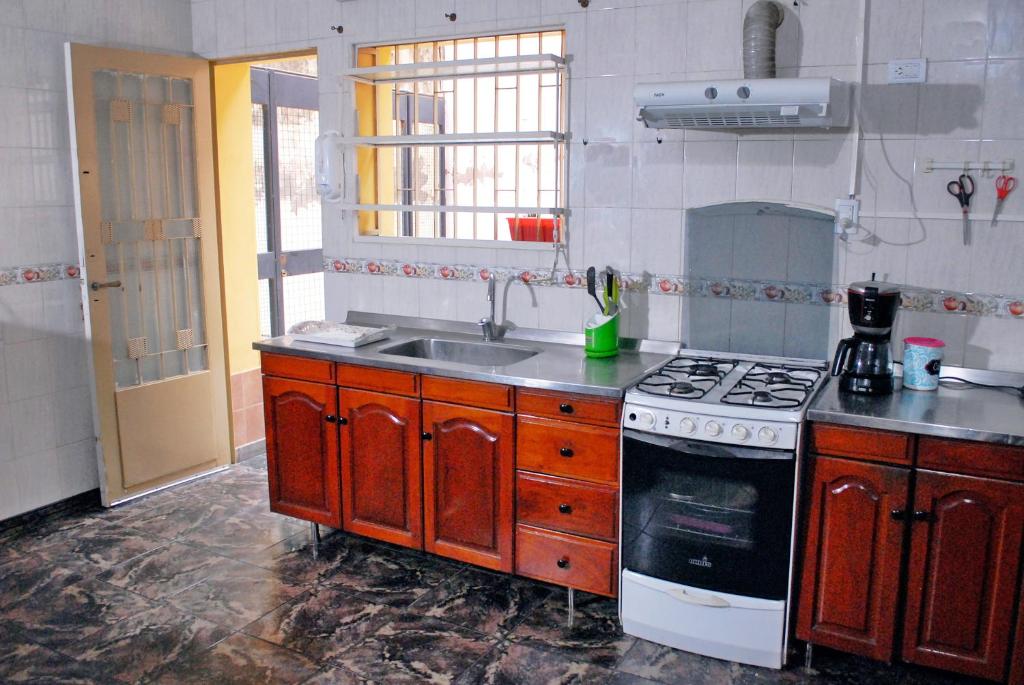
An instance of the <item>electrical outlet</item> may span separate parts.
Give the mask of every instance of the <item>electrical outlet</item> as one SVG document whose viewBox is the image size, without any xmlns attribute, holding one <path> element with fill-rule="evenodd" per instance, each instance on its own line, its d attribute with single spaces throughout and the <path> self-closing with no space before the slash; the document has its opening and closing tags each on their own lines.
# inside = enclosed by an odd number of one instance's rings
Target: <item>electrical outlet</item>
<svg viewBox="0 0 1024 685">
<path fill-rule="evenodd" d="M 926 59 L 906 59 L 904 60 L 896 60 L 888 62 L 888 84 L 926 83 L 927 67 L 927 63 Z"/>
</svg>

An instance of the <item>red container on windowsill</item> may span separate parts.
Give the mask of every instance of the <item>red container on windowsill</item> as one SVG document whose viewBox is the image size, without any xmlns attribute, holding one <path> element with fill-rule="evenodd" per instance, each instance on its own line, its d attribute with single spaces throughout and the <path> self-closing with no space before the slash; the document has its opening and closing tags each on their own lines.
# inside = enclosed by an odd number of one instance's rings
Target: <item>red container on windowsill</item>
<svg viewBox="0 0 1024 685">
<path fill-rule="evenodd" d="M 508 220 L 512 241 L 547 242 L 551 243 L 555 242 L 554 234 L 556 228 L 560 228 L 560 219 L 529 217 L 509 217 Z"/>
</svg>

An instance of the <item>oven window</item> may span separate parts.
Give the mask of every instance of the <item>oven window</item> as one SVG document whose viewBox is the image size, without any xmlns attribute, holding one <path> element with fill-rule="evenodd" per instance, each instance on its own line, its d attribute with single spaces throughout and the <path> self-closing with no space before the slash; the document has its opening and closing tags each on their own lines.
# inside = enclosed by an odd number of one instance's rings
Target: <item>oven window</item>
<svg viewBox="0 0 1024 685">
<path fill-rule="evenodd" d="M 755 486 L 745 482 L 710 476 L 704 477 L 685 475 L 675 479 L 673 486 L 656 503 L 651 521 L 646 527 L 646 533 L 656 537 L 662 536 L 673 537 L 695 542 L 711 542 L 741 549 L 750 549 L 754 546 L 753 530 L 753 520 L 758 504 L 758 493 Z"/>
</svg>

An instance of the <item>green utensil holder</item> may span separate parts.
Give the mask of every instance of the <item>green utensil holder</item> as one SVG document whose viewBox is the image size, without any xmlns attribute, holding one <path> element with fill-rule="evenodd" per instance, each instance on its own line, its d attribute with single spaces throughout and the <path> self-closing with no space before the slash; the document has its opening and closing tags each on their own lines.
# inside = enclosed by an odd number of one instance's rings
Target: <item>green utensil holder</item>
<svg viewBox="0 0 1024 685">
<path fill-rule="evenodd" d="M 604 358 L 616 356 L 619 350 L 619 313 L 609 316 L 601 314 L 595 315 L 585 326 L 585 355 L 590 358 Z"/>
</svg>

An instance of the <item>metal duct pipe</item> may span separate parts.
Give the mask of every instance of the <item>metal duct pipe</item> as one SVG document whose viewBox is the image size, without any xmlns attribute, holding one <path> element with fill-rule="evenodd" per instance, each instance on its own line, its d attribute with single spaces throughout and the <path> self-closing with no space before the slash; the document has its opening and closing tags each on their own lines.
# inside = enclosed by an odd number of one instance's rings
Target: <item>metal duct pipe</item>
<svg viewBox="0 0 1024 685">
<path fill-rule="evenodd" d="M 744 79 L 766 78 L 776 78 L 776 31 L 783 21 L 785 15 L 780 5 L 770 0 L 759 0 L 753 4 L 745 15 L 743 27 L 743 63 Z"/>
</svg>

